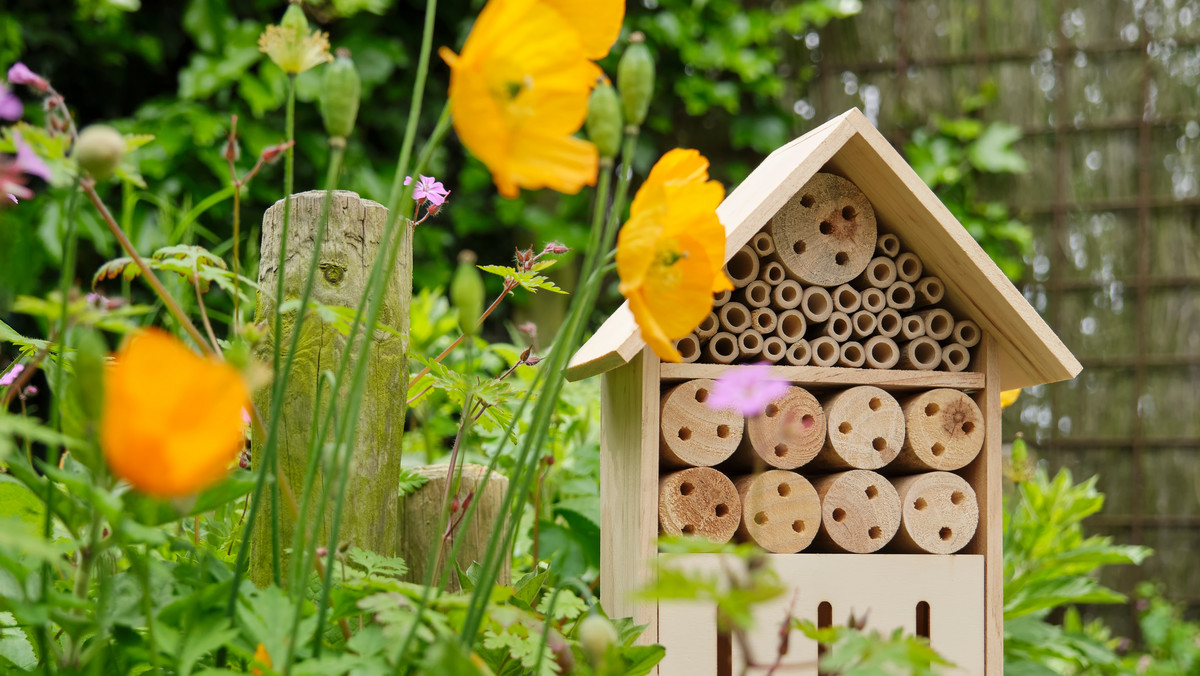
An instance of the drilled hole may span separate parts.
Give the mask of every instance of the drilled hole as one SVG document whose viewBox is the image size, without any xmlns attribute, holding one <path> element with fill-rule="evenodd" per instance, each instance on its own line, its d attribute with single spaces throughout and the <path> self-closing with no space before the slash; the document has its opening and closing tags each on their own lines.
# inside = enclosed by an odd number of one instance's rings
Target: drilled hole
<svg viewBox="0 0 1200 676">
<path fill-rule="evenodd" d="M 691 494 L 694 490 L 694 485 L 689 482 L 683 482 L 679 488 L 680 494 L 686 496 Z"/>
<path fill-rule="evenodd" d="M 842 208 L 842 217 L 846 220 L 850 220 L 854 218 L 857 214 L 856 210 L 852 205 L 848 205 Z"/>
<path fill-rule="evenodd" d="M 870 409 L 874 411 L 878 411 L 882 406 L 882 401 L 879 397 L 874 397 L 870 399 L 869 404 Z"/>
<path fill-rule="evenodd" d="M 769 404 L 765 410 L 765 415 L 769 418 L 773 418 L 779 414 L 780 410 L 775 404 Z"/>
<path fill-rule="evenodd" d="M 777 486 L 777 492 L 781 497 L 785 497 L 789 495 L 791 490 L 789 484 L 785 483 L 782 483 Z"/>
<path fill-rule="evenodd" d="M 692 431 L 688 428 L 685 427 L 678 430 L 678 439 L 685 441 L 690 440 L 692 435 Z"/>
<path fill-rule="evenodd" d="M 794 532 L 799 533 L 803 533 L 805 529 L 805 523 L 801 520 L 794 520 L 792 524 L 792 528 Z"/>
<path fill-rule="evenodd" d="M 851 433 L 853 428 L 850 422 L 846 421 L 841 423 L 838 428 L 839 432 L 843 434 L 847 434 Z"/>
<path fill-rule="evenodd" d="M 923 498 L 918 498 L 913 505 L 916 510 L 921 511 L 927 508 L 927 501 Z"/>
<path fill-rule="evenodd" d="M 936 403 L 930 402 L 925 408 L 925 414 L 928 416 L 933 416 L 937 414 L 940 410 L 940 406 Z"/>
<path fill-rule="evenodd" d="M 961 504 L 965 500 L 965 495 L 960 491 L 954 491 L 951 495 L 951 500 L 952 504 L 957 505 Z"/>
<path fill-rule="evenodd" d="M 882 437 L 876 437 L 872 442 L 872 446 L 876 451 L 881 452 L 885 451 L 887 448 L 887 441 Z"/>
<path fill-rule="evenodd" d="M 690 535 L 695 533 L 695 527 L 689 524 L 682 527 L 681 530 L 682 533 Z"/>
<path fill-rule="evenodd" d="M 882 529 L 878 526 L 871 526 L 868 531 L 869 538 L 873 540 L 882 538 Z"/>
<path fill-rule="evenodd" d="M 840 508 L 835 508 L 832 513 L 832 517 L 835 522 L 840 522 L 844 521 L 846 517 L 846 513 L 844 509 Z"/>
<path fill-rule="evenodd" d="M 717 517 L 724 517 L 729 513 L 729 509 L 727 505 L 722 503 L 715 506 L 714 512 Z"/>
<path fill-rule="evenodd" d="M 803 254 L 806 250 L 806 246 L 805 242 L 801 240 L 794 243 L 793 248 L 794 253 L 799 254 Z"/>
<path fill-rule="evenodd" d="M 949 541 L 953 536 L 952 528 L 944 527 L 939 530 L 939 534 L 940 538 L 944 541 Z"/>
<path fill-rule="evenodd" d="M 868 499 L 873 499 L 878 496 L 878 489 L 873 484 L 865 489 L 865 493 Z"/>
<path fill-rule="evenodd" d="M 807 429 L 811 428 L 815 423 L 815 418 L 809 414 L 804 414 L 801 419 L 801 424 L 802 428 Z"/>
<path fill-rule="evenodd" d="M 787 444 L 780 443 L 775 446 L 773 450 L 776 456 L 781 458 L 786 456 L 789 450 Z"/>
<path fill-rule="evenodd" d="M 721 424 L 717 428 L 717 436 L 723 439 L 728 437 L 730 433 L 730 429 L 728 425 Z"/>
<path fill-rule="evenodd" d="M 935 443 L 931 448 L 931 451 L 934 456 L 941 456 L 945 452 L 945 448 L 943 444 L 939 443 Z"/>
<path fill-rule="evenodd" d="M 849 255 L 845 252 L 838 252 L 835 256 L 835 264 L 839 266 L 845 266 L 849 261 Z"/>
<path fill-rule="evenodd" d="M 806 194 L 801 197 L 801 205 L 807 208 L 811 208 L 815 204 L 815 200 L 813 196 Z"/>
<path fill-rule="evenodd" d="M 824 235 L 828 235 L 833 232 L 833 228 L 831 224 L 826 221 L 822 221 L 819 225 L 819 229 L 820 233 Z"/>
<path fill-rule="evenodd" d="M 696 401 L 702 403 L 706 401 L 708 396 L 708 390 L 701 388 L 696 391 L 694 396 Z"/>
<path fill-rule="evenodd" d="M 974 431 L 975 426 L 973 422 L 968 421 L 963 423 L 961 427 L 962 431 L 966 434 L 970 434 Z"/>
<path fill-rule="evenodd" d="M 769 522 L 768 516 L 765 512 L 761 511 L 754 516 L 754 522 L 758 525 L 765 525 Z"/>
</svg>

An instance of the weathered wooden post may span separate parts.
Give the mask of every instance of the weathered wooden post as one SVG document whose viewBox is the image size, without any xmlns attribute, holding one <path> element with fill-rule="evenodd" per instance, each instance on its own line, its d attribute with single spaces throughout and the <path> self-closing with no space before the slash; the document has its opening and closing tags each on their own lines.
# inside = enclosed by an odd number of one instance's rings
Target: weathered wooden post
<svg viewBox="0 0 1200 676">
<path fill-rule="evenodd" d="M 411 240 L 401 244 L 401 257 L 382 297 L 379 323 L 396 331 L 377 329 L 370 333 L 373 343 L 355 438 L 350 441 L 353 456 L 338 540 L 391 557 L 398 551 L 398 490 L 408 375 L 406 355 L 411 284 Z M 285 300 L 299 299 L 312 255 L 318 255 L 318 270 L 311 299 L 326 306 L 356 308 L 367 283 L 371 266 L 382 247 L 387 217 L 386 207 L 345 190 L 334 192 L 325 239 L 320 251 L 313 252 L 325 191 L 309 191 L 292 196 L 284 290 Z M 283 395 L 278 447 L 280 471 L 298 494 L 303 486 L 322 371 L 335 370 L 348 345 L 347 336 L 312 312 L 304 322 L 288 386 Z M 261 287 L 255 321 L 267 334 L 255 356 L 264 363 L 270 363 L 274 351 L 273 316 L 285 201 L 280 200 L 267 210 L 263 219 L 261 258 L 258 281 Z M 261 587 L 272 581 L 270 502 L 266 501 L 253 526 L 250 578 Z M 332 520 L 332 507 L 319 513 L 315 498 L 302 519 L 322 546 L 326 544 Z M 296 522 L 285 502 L 281 502 L 280 549 L 290 549 Z M 333 403 L 343 415 L 349 378 L 339 393 L 323 392 L 319 402 L 323 411 Z M 283 344 L 286 351 L 297 314 L 294 309 L 283 317 Z M 263 388 L 254 400 L 264 417 L 270 411 L 269 388 Z M 251 452 L 255 463 L 261 462 L 263 439 L 256 438 Z M 319 475 L 314 490 L 318 495 L 325 477 Z M 411 231 L 402 225 L 404 238 L 411 238 Z"/>
</svg>

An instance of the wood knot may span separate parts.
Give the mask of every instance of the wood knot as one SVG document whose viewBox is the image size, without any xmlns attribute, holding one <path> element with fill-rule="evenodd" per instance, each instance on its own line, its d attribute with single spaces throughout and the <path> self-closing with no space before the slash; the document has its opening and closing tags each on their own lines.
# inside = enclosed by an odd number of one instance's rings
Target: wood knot
<svg viewBox="0 0 1200 676">
<path fill-rule="evenodd" d="M 333 263 L 323 263 L 319 266 L 326 282 L 332 285 L 339 285 L 345 277 L 346 267 Z"/>
</svg>

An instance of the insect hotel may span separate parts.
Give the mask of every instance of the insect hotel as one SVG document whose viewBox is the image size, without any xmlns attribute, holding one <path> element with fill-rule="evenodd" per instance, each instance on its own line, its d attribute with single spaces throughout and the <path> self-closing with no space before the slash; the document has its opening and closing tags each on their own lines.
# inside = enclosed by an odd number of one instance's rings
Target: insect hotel
<svg viewBox="0 0 1200 676">
<path fill-rule="evenodd" d="M 772 153 L 718 208 L 726 232 L 725 269 L 735 288 L 716 297 L 708 319 L 676 345 L 685 363 L 662 363 L 642 340 L 628 306 L 621 306 L 572 359 L 569 379 L 602 374 L 602 600 L 607 612 L 649 625 L 644 639 L 667 646 L 660 675 L 716 676 L 741 663 L 741 646 L 718 639 L 716 609 L 691 603 L 637 601 L 631 594 L 652 576 L 659 534 L 694 534 L 721 542 L 735 539 L 759 544 L 790 592 L 758 608 L 749 648 L 760 661 L 776 654 L 785 613 L 826 626 L 866 617 L 866 628 L 922 635 L 963 674 L 1002 674 L 1002 536 L 1000 392 L 1073 378 L 1082 367 L 1012 284 L 861 112 L 853 109 Z M 765 361 L 792 384 L 786 395 L 751 420 L 704 404 L 713 380 L 729 369 Z M 782 662 L 790 673 L 817 673 L 818 645 L 795 632 Z M 684 563 L 695 570 L 718 571 L 718 555 L 697 554 Z"/>
</svg>

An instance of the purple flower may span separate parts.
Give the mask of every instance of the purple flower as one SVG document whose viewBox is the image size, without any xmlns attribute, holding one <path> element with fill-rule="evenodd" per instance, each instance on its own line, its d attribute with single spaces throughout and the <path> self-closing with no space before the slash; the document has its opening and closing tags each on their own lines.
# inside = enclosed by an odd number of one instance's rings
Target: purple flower
<svg viewBox="0 0 1200 676">
<path fill-rule="evenodd" d="M 15 157 L 11 160 L 0 160 L 0 192 L 14 203 L 18 203 L 18 198 L 28 199 L 33 197 L 33 193 L 25 184 L 23 175 L 33 175 L 49 182 L 51 175 L 50 170 L 45 164 L 22 140 L 19 135 L 14 135 L 13 140 L 17 152 Z"/>
<path fill-rule="evenodd" d="M 28 385 L 24 391 L 23 396 L 28 397 L 33 397 L 37 395 L 39 391 L 37 387 L 33 385 Z"/>
<path fill-rule="evenodd" d="M 7 76 L 9 82 L 13 84 L 20 84 L 29 86 L 40 92 L 46 92 L 49 88 L 49 83 L 43 78 L 31 70 L 21 62 L 16 62 L 9 70 Z"/>
<path fill-rule="evenodd" d="M 12 385 L 20 374 L 24 371 L 25 367 L 23 364 L 16 364 L 7 372 L 0 376 L 0 386 L 8 386 Z"/>
<path fill-rule="evenodd" d="M 756 364 L 739 366 L 727 369 L 723 373 L 715 382 L 706 403 L 711 408 L 716 410 L 727 409 L 739 410 L 747 418 L 762 414 L 768 405 L 785 394 L 790 383 L 772 374 L 771 366 L 765 362 Z"/>
<path fill-rule="evenodd" d="M 19 120 L 23 114 L 23 105 L 19 98 L 15 95 L 4 85 L 0 84 L 0 119 L 12 121 Z"/>
<path fill-rule="evenodd" d="M 436 181 L 435 177 L 428 177 L 420 174 L 420 179 L 415 188 L 413 194 L 413 199 L 418 202 L 430 201 L 433 205 L 440 207 L 444 202 L 450 191 L 446 190 L 441 182 Z M 410 185 L 412 182 L 411 177 L 406 177 L 403 185 Z"/>
</svg>

